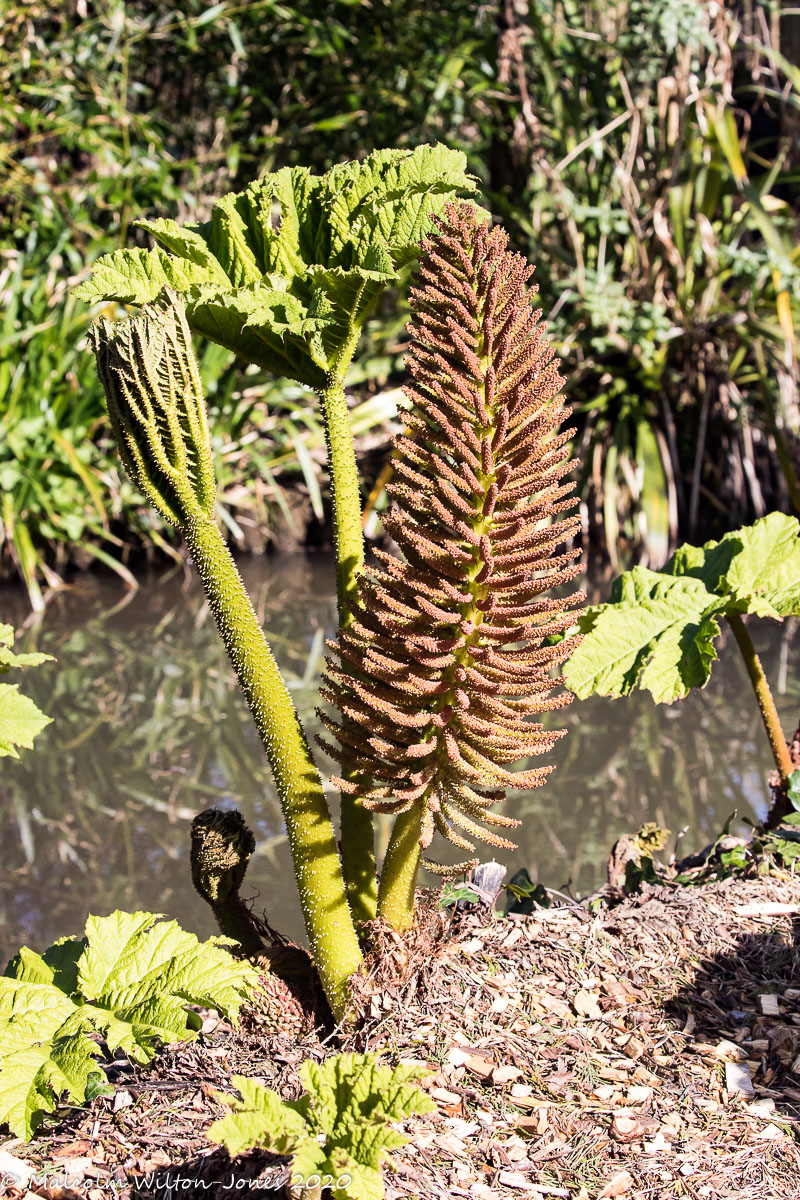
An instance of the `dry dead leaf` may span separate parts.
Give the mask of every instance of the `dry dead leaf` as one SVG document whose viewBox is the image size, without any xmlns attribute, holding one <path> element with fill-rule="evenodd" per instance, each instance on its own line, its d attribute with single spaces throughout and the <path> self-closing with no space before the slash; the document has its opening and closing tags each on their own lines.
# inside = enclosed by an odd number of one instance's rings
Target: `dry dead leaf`
<svg viewBox="0 0 800 1200">
<path fill-rule="evenodd" d="M 496 1085 L 502 1085 L 513 1082 L 521 1077 L 522 1073 L 518 1068 L 510 1065 L 496 1067 L 491 1075 L 492 1082 Z"/>
<path fill-rule="evenodd" d="M 631 1190 L 634 1186 L 634 1181 L 628 1170 L 623 1170 L 615 1175 L 603 1188 L 598 1196 L 598 1200 L 609 1200 L 613 1197 L 620 1197 Z"/>
<path fill-rule="evenodd" d="M 611 1134 L 616 1142 L 624 1144 L 642 1140 L 644 1132 L 642 1125 L 630 1112 L 622 1112 L 614 1116 L 611 1128 Z"/>
<path fill-rule="evenodd" d="M 601 1019 L 603 1015 L 599 1005 L 599 992 L 592 992 L 582 989 L 575 996 L 573 1002 L 573 1006 L 577 1014 L 592 1019 Z"/>
</svg>

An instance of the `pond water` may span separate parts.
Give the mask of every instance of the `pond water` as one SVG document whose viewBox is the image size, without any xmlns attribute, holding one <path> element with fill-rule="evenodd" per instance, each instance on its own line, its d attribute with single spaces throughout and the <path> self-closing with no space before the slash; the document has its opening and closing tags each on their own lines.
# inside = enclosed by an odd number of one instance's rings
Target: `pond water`
<svg viewBox="0 0 800 1200">
<path fill-rule="evenodd" d="M 243 888 L 276 927 L 299 939 L 303 934 L 281 814 L 260 745 L 197 583 L 189 572 L 147 578 L 137 593 L 125 593 L 114 581 L 87 577 L 55 598 L 38 627 L 25 630 L 17 648 L 44 650 L 58 661 L 14 677 L 54 721 L 38 738 L 35 751 L 0 762 L 0 827 L 4 857 L 0 888 L 0 964 L 23 943 L 41 950 L 57 937 L 81 931 L 87 912 L 104 914 L 116 907 L 164 912 L 204 936 L 214 931 L 209 911 L 192 889 L 188 864 L 189 826 L 195 813 L 212 804 L 239 805 L 255 833 L 259 845 Z M 545 717 L 570 729 L 555 750 L 556 771 L 545 788 L 510 797 L 505 810 L 523 819 L 516 851 L 503 852 L 511 872 L 524 864 L 535 881 L 581 894 L 603 882 L 608 851 L 615 838 L 651 819 L 672 830 L 672 841 L 686 828 L 680 851 L 688 853 L 711 841 L 731 812 L 750 817 L 764 815 L 770 755 L 752 695 L 732 639 L 728 636 L 706 691 L 673 706 L 655 706 L 646 694 L 623 701 L 589 700 Z M 328 555 L 242 559 L 242 573 L 307 728 L 318 729 L 314 708 L 325 637 L 336 632 L 333 562 Z M 776 694 L 786 730 L 793 731 L 800 713 L 800 686 L 793 666 L 797 643 L 792 625 L 753 620 L 749 626 Z M 28 615 L 21 593 L 0 590 L 0 620 L 20 626 Z M 378 827 L 379 847 L 386 844 L 387 820 Z"/>
</svg>

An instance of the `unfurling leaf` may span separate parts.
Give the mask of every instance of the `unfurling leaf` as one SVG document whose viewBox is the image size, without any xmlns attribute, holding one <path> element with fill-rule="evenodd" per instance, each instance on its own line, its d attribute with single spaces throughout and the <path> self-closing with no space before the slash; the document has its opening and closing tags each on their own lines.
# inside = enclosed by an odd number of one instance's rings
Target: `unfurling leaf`
<svg viewBox="0 0 800 1200">
<path fill-rule="evenodd" d="M 629 694 L 636 687 L 649 691 L 656 702 L 670 702 L 686 696 L 691 688 L 706 685 L 717 653 L 714 642 L 720 631 L 719 620 L 727 615 L 747 613 L 778 619 L 800 612 L 800 543 L 797 519 L 774 512 L 748 526 L 698 548 L 689 544 L 680 547 L 660 572 L 637 567 L 616 579 L 608 603 L 586 609 L 577 622 L 583 638 L 564 668 L 568 685 L 580 699 L 595 694 L 617 697 Z"/>
<path fill-rule="evenodd" d="M 90 279 L 75 293 L 86 301 L 111 300 L 142 304 L 154 301 L 168 288 L 185 296 L 190 327 L 253 362 L 314 387 L 324 387 L 326 374 L 336 364 L 382 287 L 414 258 L 428 222 L 457 192 L 474 190 L 462 152 L 431 144 L 410 151 L 376 150 L 361 162 L 342 163 L 319 177 L 303 167 L 285 168 L 253 182 L 243 193 L 226 195 L 215 203 L 209 221 L 181 228 L 171 219 L 139 222 L 161 245 L 154 250 L 120 250 L 97 260 Z"/>
<path fill-rule="evenodd" d="M 105 918 L 88 917 L 84 939 L 63 939 L 40 956 L 25 947 L 12 959 L 0 981 L 0 1118 L 18 1137 L 29 1138 L 47 1112 L 53 1112 L 63 1092 L 72 1102 L 83 1103 L 89 1078 L 98 1071 L 99 1045 L 88 1035 L 99 1032 L 110 1050 L 121 1049 L 134 1061 L 144 1063 L 153 1058 L 157 1043 L 191 1040 L 197 1035 L 187 1026 L 187 1002 L 214 1007 L 234 1021 L 244 997 L 258 983 L 258 972 L 248 964 L 236 961 L 225 948 L 233 943 L 215 937 L 203 943 L 177 925 L 147 912 L 127 913 L 118 911 Z"/>
<path fill-rule="evenodd" d="M 344 1200 L 382 1200 L 384 1187 L 380 1169 L 389 1151 L 403 1145 L 407 1139 L 389 1124 L 436 1107 L 415 1082 L 421 1072 L 418 1064 L 401 1064 L 394 1068 L 381 1066 L 372 1054 L 339 1054 L 319 1064 L 306 1060 L 298 1071 L 306 1092 L 298 1101 L 282 1101 L 276 1093 L 245 1077 L 232 1077 L 241 1098 L 218 1095 L 234 1111 L 212 1125 L 206 1134 L 210 1141 L 224 1145 L 232 1156 L 256 1146 L 293 1159 L 292 1171 L 305 1177 L 330 1175 L 341 1186 L 331 1186 L 331 1194 Z"/>
<path fill-rule="evenodd" d="M 434 237 L 425 243 L 412 300 L 411 347 L 406 363 L 416 383 L 405 390 L 412 404 L 405 434 L 394 441 L 392 507 L 383 524 L 401 549 L 405 562 L 379 552 L 380 567 L 362 575 L 352 619 L 333 646 L 321 695 L 342 714 L 339 723 L 320 713 L 337 744 L 322 743 L 345 768 L 336 784 L 372 810 L 399 813 L 417 806 L 421 819 L 420 846 L 427 848 L 436 830 L 462 849 L 474 850 L 465 833 L 502 847 L 512 845 L 483 826 L 513 826 L 519 822 L 489 811 L 506 789 L 540 786 L 551 767 L 510 771 L 509 764 L 548 751 L 564 731 L 547 730 L 529 718 L 567 703 L 569 696 L 550 697 L 553 666 L 568 657 L 576 641 L 547 642 L 575 621 L 567 611 L 582 594 L 544 600 L 541 594 L 574 578 L 577 551 L 559 552 L 559 546 L 577 530 L 578 518 L 553 519 L 574 506 L 569 459 L 557 364 L 532 305 L 531 266 L 507 249 L 507 236 L 500 228 L 490 229 L 473 205 L 450 206 Z"/>
<path fill-rule="evenodd" d="M 182 298 L 168 289 L 158 304 L 146 306 L 138 316 L 117 322 L 102 320 L 92 327 L 90 335 L 118 449 L 128 472 L 160 514 L 171 523 L 180 525 L 213 514 L 216 488 L 205 401 Z"/>
</svg>

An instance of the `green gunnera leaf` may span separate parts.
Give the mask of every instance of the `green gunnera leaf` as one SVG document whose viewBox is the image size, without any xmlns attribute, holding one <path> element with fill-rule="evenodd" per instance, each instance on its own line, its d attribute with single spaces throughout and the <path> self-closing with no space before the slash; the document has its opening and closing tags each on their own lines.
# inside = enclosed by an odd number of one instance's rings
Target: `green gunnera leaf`
<svg viewBox="0 0 800 1200">
<path fill-rule="evenodd" d="M 241 1098 L 218 1096 L 234 1110 L 210 1127 L 207 1134 L 209 1140 L 224 1145 L 233 1156 L 256 1146 L 293 1158 L 292 1171 L 307 1177 L 316 1174 L 333 1178 L 331 1194 L 344 1200 L 382 1200 L 385 1191 L 380 1168 L 391 1150 L 403 1145 L 407 1139 L 389 1124 L 436 1107 L 416 1083 L 421 1070 L 418 1064 L 401 1064 L 393 1069 L 379 1064 L 373 1054 L 339 1054 L 319 1064 L 306 1060 L 298 1071 L 306 1093 L 297 1101 L 282 1101 L 276 1093 L 245 1077 L 232 1078 Z"/>
<path fill-rule="evenodd" d="M 484 223 L 471 203 L 449 206 L 435 236 L 425 243 L 412 298 L 411 347 L 406 363 L 415 383 L 405 389 L 412 406 L 405 434 L 394 441 L 392 507 L 383 524 L 401 549 L 404 561 L 379 552 L 380 567 L 362 575 L 351 621 L 333 646 L 321 695 L 341 714 L 338 721 L 319 713 L 336 742 L 320 742 L 344 767 L 335 784 L 372 810 L 399 813 L 418 806 L 421 816 L 421 847 L 427 849 L 436 831 L 465 851 L 475 849 L 465 833 L 499 846 L 513 845 L 484 826 L 513 826 L 519 822 L 490 811 L 507 789 L 538 787 L 552 768 L 508 769 L 511 763 L 547 752 L 564 731 L 547 730 L 529 718 L 569 702 L 566 694 L 551 697 L 553 666 L 567 658 L 576 643 L 547 641 L 575 622 L 568 610 L 583 594 L 544 599 L 543 592 L 567 584 L 579 569 L 571 563 L 579 551 L 559 552 L 559 547 L 578 527 L 577 517 L 556 518 L 574 506 L 571 466 L 557 363 L 531 303 L 530 265 L 507 249 L 507 234 Z M 468 864 L 445 868 L 426 861 L 427 867 L 452 874 Z"/>
<path fill-rule="evenodd" d="M 244 997 L 257 985 L 258 972 L 248 964 L 236 961 L 225 947 L 233 944 L 219 937 L 200 943 L 194 935 L 154 914 L 116 912 L 105 918 L 88 917 L 84 938 L 60 940 L 41 956 L 25 947 L 12 959 L 0 981 L 0 1124 L 6 1123 L 18 1137 L 29 1139 L 46 1114 L 54 1111 L 64 1092 L 72 1103 L 83 1103 L 91 1076 L 98 1072 L 99 1044 L 88 1035 L 99 1033 L 109 1050 L 121 1049 L 131 1059 L 144 1064 L 153 1058 L 157 1044 L 194 1039 L 196 1035 L 187 1025 L 187 1003 L 214 1007 L 234 1021 Z"/>
<path fill-rule="evenodd" d="M 84 300 L 147 304 L 169 288 L 185 296 L 190 327 L 248 360 L 317 388 L 323 386 L 382 287 L 413 259 L 431 218 L 458 192 L 475 190 L 463 153 L 440 145 L 424 145 L 412 151 L 376 150 L 361 162 L 346 162 L 319 176 L 302 167 L 286 168 L 256 180 L 240 193 L 226 195 L 215 203 L 208 222 L 180 228 L 173 220 L 139 221 L 160 245 L 152 250 L 120 250 L 97 260 L 90 278 L 75 293 Z"/>
<path fill-rule="evenodd" d="M 719 619 L 729 614 L 747 613 L 779 619 L 800 612 L 800 544 L 798 519 L 774 512 L 748 526 L 698 547 L 687 544 L 679 548 L 660 572 L 637 567 L 615 580 L 609 602 L 586 610 L 577 623 L 583 639 L 564 668 L 568 685 L 580 699 L 595 694 L 617 697 L 629 694 L 636 687 L 649 691 L 656 702 L 671 702 L 686 696 L 690 688 L 705 686 L 717 655 L 715 641 L 720 632 Z"/>
<path fill-rule="evenodd" d="M 800 612 L 800 524 L 796 518 L 774 511 L 751 525 L 727 534 L 718 542 L 710 541 L 700 548 L 687 545 L 680 547 L 663 569 L 665 574 L 699 578 L 709 591 L 724 599 L 726 610 L 779 619 Z"/>
</svg>

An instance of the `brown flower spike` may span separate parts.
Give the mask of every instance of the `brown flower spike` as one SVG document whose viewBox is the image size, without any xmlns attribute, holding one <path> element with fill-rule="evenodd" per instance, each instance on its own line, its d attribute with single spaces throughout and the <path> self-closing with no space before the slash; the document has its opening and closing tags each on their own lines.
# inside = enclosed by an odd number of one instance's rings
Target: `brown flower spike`
<svg viewBox="0 0 800 1200">
<path fill-rule="evenodd" d="M 425 242 L 412 300 L 411 347 L 405 363 L 415 382 L 404 389 L 412 405 L 405 433 L 394 441 L 390 513 L 383 523 L 402 551 L 405 562 L 378 551 L 379 567 L 362 575 L 351 621 L 332 646 L 321 695 L 342 714 L 339 723 L 319 713 L 338 744 L 319 741 L 341 764 L 345 778 L 333 781 L 373 811 L 398 813 L 420 806 L 422 849 L 428 848 L 435 830 L 464 850 L 475 850 L 465 833 L 504 848 L 514 845 L 487 828 L 516 826 L 520 822 L 490 811 L 508 787 L 531 788 L 541 785 L 551 766 L 511 771 L 508 764 L 549 751 L 565 730 L 546 730 L 529 717 L 568 704 L 569 694 L 548 695 L 562 680 L 551 677 L 551 666 L 567 659 L 575 648 L 575 637 L 550 646 L 546 639 L 575 623 L 569 608 L 584 596 L 542 600 L 542 593 L 572 580 L 579 568 L 571 563 L 579 551 L 557 553 L 558 546 L 578 528 L 578 518 L 552 519 L 575 506 L 567 445 L 572 430 L 559 431 L 568 412 L 557 393 L 563 381 L 530 299 L 536 290 L 527 283 L 533 270 L 521 256 L 508 251 L 505 231 L 484 225 L 472 204 L 450 205 L 432 238 Z M 425 862 L 442 874 L 463 870 L 470 863 L 448 868 Z"/>
</svg>

